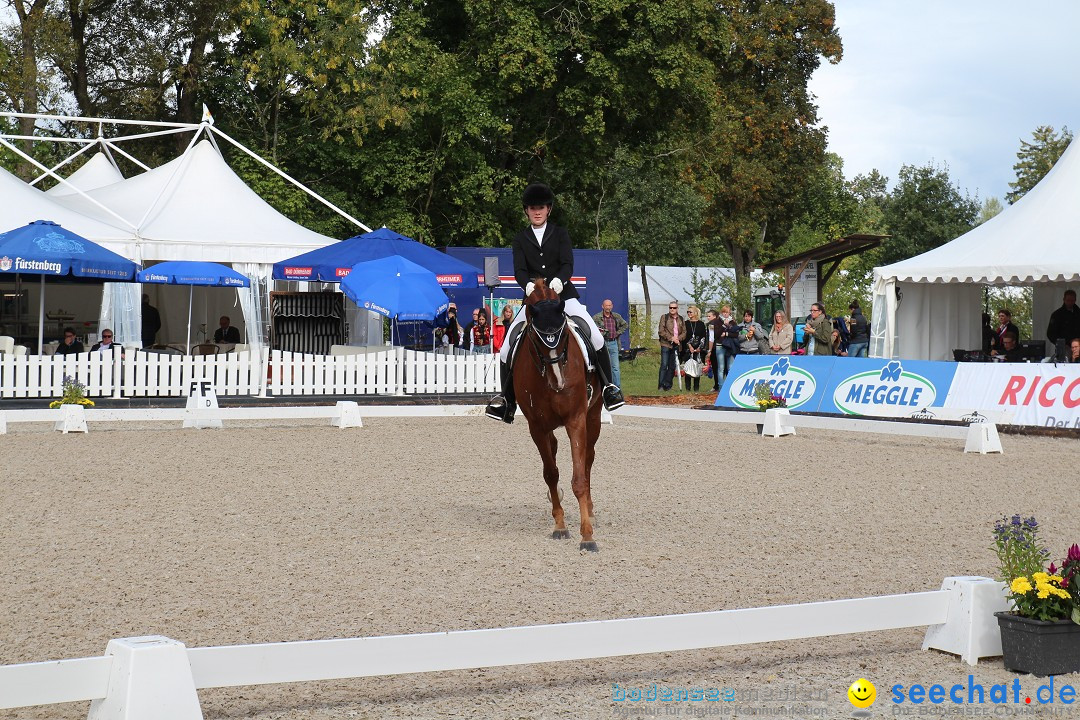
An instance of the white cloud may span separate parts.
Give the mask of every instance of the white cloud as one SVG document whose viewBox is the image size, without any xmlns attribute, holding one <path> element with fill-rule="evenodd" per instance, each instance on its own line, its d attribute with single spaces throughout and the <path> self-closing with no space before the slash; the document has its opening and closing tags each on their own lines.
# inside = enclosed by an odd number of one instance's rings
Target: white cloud
<svg viewBox="0 0 1080 720">
<path fill-rule="evenodd" d="M 947 164 L 953 181 L 973 195 L 1003 197 L 1015 175 L 1012 168 L 1021 142 L 1040 124 L 1080 130 L 1080 90 L 1077 73 L 1080 68 L 1080 45 L 1074 37 L 1080 20 L 1080 4 L 1072 0 L 1050 0 L 1028 4 L 1002 0 L 835 0 L 838 30 L 844 42 L 844 58 L 838 65 L 824 64 L 814 75 L 809 88 L 817 96 L 822 123 L 829 127 L 830 149 L 843 157 L 848 177 L 874 169 L 894 180 L 901 165 Z"/>
</svg>

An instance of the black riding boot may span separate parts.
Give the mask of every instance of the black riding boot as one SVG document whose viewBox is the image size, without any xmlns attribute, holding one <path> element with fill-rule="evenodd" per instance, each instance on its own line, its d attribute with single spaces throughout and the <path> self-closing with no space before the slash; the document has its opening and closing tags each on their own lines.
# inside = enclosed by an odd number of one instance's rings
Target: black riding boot
<svg viewBox="0 0 1080 720">
<path fill-rule="evenodd" d="M 603 385 L 602 398 L 605 407 L 608 411 L 612 411 L 624 405 L 625 399 L 620 388 L 611 382 L 612 372 L 610 356 L 605 348 L 594 351 L 595 363 L 596 367 L 601 377 L 601 381 Z"/>
<path fill-rule="evenodd" d="M 492 398 L 486 408 L 485 414 L 489 417 L 500 420 L 508 424 L 513 423 L 517 407 L 514 392 L 511 365 L 505 362 L 500 362 L 502 393 Z"/>
</svg>

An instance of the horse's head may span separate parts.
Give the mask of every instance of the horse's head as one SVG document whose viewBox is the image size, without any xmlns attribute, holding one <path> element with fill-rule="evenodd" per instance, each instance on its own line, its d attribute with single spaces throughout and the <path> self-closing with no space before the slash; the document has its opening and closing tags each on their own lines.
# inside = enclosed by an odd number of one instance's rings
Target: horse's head
<svg viewBox="0 0 1080 720">
<path fill-rule="evenodd" d="M 524 300 L 526 311 L 526 318 L 540 333 L 554 333 L 564 324 L 564 303 L 557 293 L 546 285 L 543 279 L 536 280 L 534 291 Z"/>
</svg>

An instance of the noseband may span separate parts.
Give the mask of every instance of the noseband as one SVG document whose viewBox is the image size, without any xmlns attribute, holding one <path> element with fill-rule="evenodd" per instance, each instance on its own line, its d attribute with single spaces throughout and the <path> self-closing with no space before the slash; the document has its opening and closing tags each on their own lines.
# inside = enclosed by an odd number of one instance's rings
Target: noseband
<svg viewBox="0 0 1080 720">
<path fill-rule="evenodd" d="M 564 383 L 561 367 L 565 365 L 568 355 L 568 326 L 565 314 L 558 310 L 559 325 L 552 327 L 540 328 L 539 322 L 555 320 L 556 309 L 562 305 L 550 300 L 536 303 L 533 307 L 533 315 L 529 321 L 529 339 L 534 351 L 531 355 L 541 377 L 545 377 L 548 367 L 552 367 L 558 380 L 556 391 L 561 390 Z M 542 319 L 535 316 L 541 315 Z"/>
</svg>

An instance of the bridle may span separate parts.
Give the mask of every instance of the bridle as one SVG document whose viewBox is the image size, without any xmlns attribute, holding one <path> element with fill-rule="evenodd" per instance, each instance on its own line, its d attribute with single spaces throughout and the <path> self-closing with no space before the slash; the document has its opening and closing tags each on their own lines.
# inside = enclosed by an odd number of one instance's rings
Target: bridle
<svg viewBox="0 0 1080 720">
<path fill-rule="evenodd" d="M 561 325 L 557 328 L 541 330 L 530 320 L 528 336 L 534 352 L 530 354 L 541 377 L 545 377 L 548 366 L 552 367 L 559 381 L 556 391 L 562 389 L 563 385 L 562 375 L 560 371 L 567 361 L 568 353 L 568 325 L 564 315 Z"/>
</svg>

